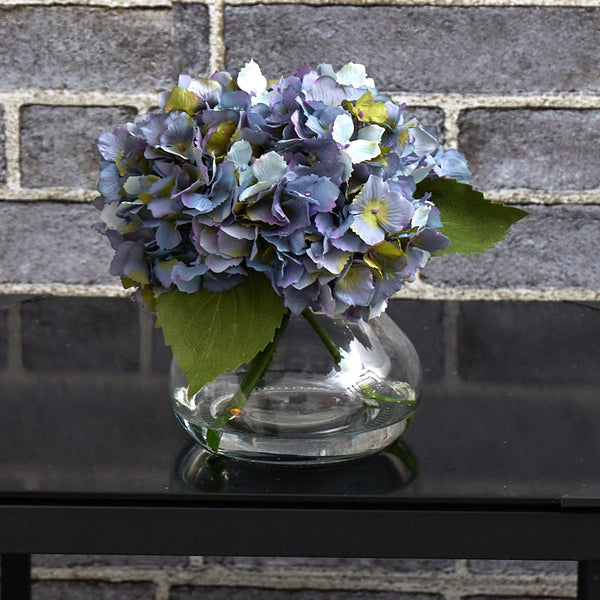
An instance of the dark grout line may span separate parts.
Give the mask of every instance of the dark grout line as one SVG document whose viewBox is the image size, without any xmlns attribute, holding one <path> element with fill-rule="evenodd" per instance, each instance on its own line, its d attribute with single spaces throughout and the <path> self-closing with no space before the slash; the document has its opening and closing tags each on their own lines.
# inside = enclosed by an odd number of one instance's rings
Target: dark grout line
<svg viewBox="0 0 600 600">
<path fill-rule="evenodd" d="M 21 314 L 21 303 L 16 303 L 9 306 L 7 310 L 7 327 L 8 333 L 7 337 L 8 345 L 8 350 L 7 371 L 12 374 L 22 373 L 24 371 L 23 360 L 23 350 L 21 324 L 22 323 Z"/>
</svg>

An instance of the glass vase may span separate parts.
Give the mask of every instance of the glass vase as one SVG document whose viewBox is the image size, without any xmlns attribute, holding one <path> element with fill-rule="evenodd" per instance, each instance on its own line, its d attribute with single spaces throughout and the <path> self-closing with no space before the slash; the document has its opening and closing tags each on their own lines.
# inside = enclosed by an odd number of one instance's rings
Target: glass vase
<svg viewBox="0 0 600 600">
<path fill-rule="evenodd" d="M 173 359 L 170 376 L 173 408 L 184 428 L 206 449 L 228 457 L 253 461 L 304 464 L 329 463 L 358 458 L 377 452 L 391 444 L 402 434 L 415 410 L 421 369 L 418 356 L 411 342 L 388 315 L 384 314 L 368 321 L 350 321 L 340 316 L 333 317 L 320 313 L 310 313 L 310 318 L 300 315 L 291 317 L 278 342 L 268 368 L 242 403 L 231 400 L 239 397 L 252 365 L 244 365 L 235 371 L 224 373 L 190 397 L 187 380 Z"/>
</svg>

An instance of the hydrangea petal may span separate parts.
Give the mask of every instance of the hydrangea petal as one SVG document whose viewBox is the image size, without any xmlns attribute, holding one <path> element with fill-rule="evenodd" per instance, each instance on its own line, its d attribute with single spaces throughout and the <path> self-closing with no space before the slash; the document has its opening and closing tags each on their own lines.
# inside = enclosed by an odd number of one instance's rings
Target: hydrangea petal
<svg viewBox="0 0 600 600">
<path fill-rule="evenodd" d="M 456 150 L 452 149 L 445 151 L 440 161 L 441 173 L 444 176 L 452 178 L 464 183 L 468 182 L 471 176 L 471 173 L 467 165 L 467 162 L 463 154 Z"/>
<path fill-rule="evenodd" d="M 247 239 L 242 239 L 234 237 L 226 232 L 222 229 L 220 229 L 217 235 L 219 252 L 224 256 L 235 258 L 245 257 L 250 255 L 252 248 L 252 241 Z"/>
<path fill-rule="evenodd" d="M 288 183 L 285 187 L 287 193 L 303 198 L 308 202 L 317 207 L 319 213 L 332 211 L 335 206 L 339 193 L 339 188 L 327 178 L 314 175 L 306 175 L 298 178 L 293 181 Z"/>
<path fill-rule="evenodd" d="M 378 125 L 370 125 L 359 129 L 358 134 L 358 138 L 364 140 L 380 143 L 385 129 Z"/>
<path fill-rule="evenodd" d="M 252 147 L 246 140 L 239 140 L 232 145 L 227 155 L 227 159 L 234 164 L 235 167 L 239 169 L 243 168 L 247 168 L 252 158 Z"/>
<path fill-rule="evenodd" d="M 172 273 L 173 268 L 179 261 L 174 258 L 164 261 L 160 261 L 155 265 L 154 270 L 154 274 L 162 286 L 166 288 L 169 288 L 173 282 Z"/>
<path fill-rule="evenodd" d="M 109 161 L 115 161 L 123 147 L 125 140 L 129 135 L 129 132 L 124 128 L 116 128 L 112 133 L 101 133 L 98 137 L 98 150 L 103 159 Z"/>
<path fill-rule="evenodd" d="M 359 87 L 363 86 L 374 87 L 374 83 L 373 79 L 367 77 L 366 69 L 364 65 L 350 62 L 345 65 L 337 72 L 336 77 L 337 82 L 343 85 L 346 85 L 354 87 Z"/>
<path fill-rule="evenodd" d="M 271 189 L 275 186 L 274 182 L 267 181 L 263 181 L 255 184 L 247 188 L 240 194 L 239 199 L 240 202 L 244 202 L 254 197 L 255 196 L 259 196 L 258 200 L 267 192 L 273 190 Z M 248 215 L 250 213 L 247 211 Z"/>
<path fill-rule="evenodd" d="M 203 279 L 203 287 L 207 290 L 214 293 L 219 293 L 231 289 L 244 281 L 244 273 L 230 273 L 229 271 L 223 273 L 215 274 L 208 272 Z"/>
<path fill-rule="evenodd" d="M 168 215 L 174 214 L 177 210 L 176 204 L 168 198 L 157 198 L 149 202 L 148 207 L 153 217 L 158 218 L 162 218 Z"/>
<path fill-rule="evenodd" d="M 421 127 L 417 126 L 410 129 L 410 137 L 415 151 L 418 155 L 435 153 L 439 145 L 438 139 Z"/>
<path fill-rule="evenodd" d="M 208 270 L 206 265 L 202 264 L 187 266 L 181 263 L 178 263 L 172 267 L 172 280 L 179 290 L 186 293 L 193 293 L 199 290 L 201 285 L 201 276 L 205 274 Z"/>
<path fill-rule="evenodd" d="M 354 132 L 354 123 L 352 119 L 349 115 L 344 114 L 337 116 L 334 122 L 332 130 L 332 137 L 337 143 L 343 146 L 349 142 Z"/>
<path fill-rule="evenodd" d="M 107 203 L 111 203 L 120 200 L 121 182 L 118 170 L 115 164 L 111 162 L 105 162 L 101 165 L 100 175 L 97 190 L 103 196 Z"/>
<path fill-rule="evenodd" d="M 284 304 L 294 314 L 300 314 L 303 310 L 311 305 L 318 298 L 320 291 L 319 284 L 315 283 L 310 286 L 300 290 L 292 286 L 287 287 L 283 290 Z"/>
<path fill-rule="evenodd" d="M 320 102 L 328 106 L 340 105 L 341 103 L 346 97 L 343 87 L 338 84 L 333 77 L 323 76 L 317 79 L 306 95 L 307 99 L 310 100 Z"/>
<path fill-rule="evenodd" d="M 263 75 L 259 66 L 252 58 L 240 71 L 237 78 L 237 84 L 240 89 L 252 95 L 258 95 L 267 89 L 267 80 Z"/>
<path fill-rule="evenodd" d="M 338 275 L 342 272 L 350 260 L 351 254 L 335 248 L 332 248 L 325 253 L 322 242 L 313 243 L 307 251 L 307 254 L 319 268 L 325 269 L 330 273 Z"/>
<path fill-rule="evenodd" d="M 417 247 L 430 252 L 440 251 L 446 249 L 450 244 L 450 239 L 441 233 L 441 232 L 429 229 L 425 229 L 413 239 L 412 244 Z"/>
<path fill-rule="evenodd" d="M 206 266 L 214 273 L 221 273 L 233 266 L 236 266 L 241 264 L 244 259 L 240 257 L 236 258 L 226 258 L 216 255 L 211 254 L 206 257 L 205 262 Z"/>
<path fill-rule="evenodd" d="M 398 232 L 411 221 L 414 210 L 411 202 L 407 200 L 399 193 L 390 191 L 389 187 L 381 178 L 374 176 L 370 176 L 360 193 L 350 206 L 350 212 L 354 217 L 351 228 L 364 241 L 371 246 L 383 241 L 386 233 Z"/>
<path fill-rule="evenodd" d="M 168 123 L 167 129 L 160 139 L 160 148 L 170 153 L 185 159 L 189 157 L 196 131 L 194 122 L 188 114 L 184 113 L 180 113 L 179 115 Z"/>
<path fill-rule="evenodd" d="M 200 98 L 192 92 L 176 86 L 171 92 L 163 107 L 163 111 L 167 112 L 174 111 L 183 111 L 192 116 L 200 103 Z"/>
<path fill-rule="evenodd" d="M 369 160 L 378 156 L 381 152 L 378 142 L 358 139 L 350 142 L 345 150 L 351 159 L 353 164 L 360 163 Z"/>
<path fill-rule="evenodd" d="M 113 275 L 117 275 L 126 277 L 140 284 L 146 284 L 150 283 L 149 271 L 144 252 L 143 244 L 132 241 L 124 241 L 117 249 L 114 257 L 109 268 L 109 272 Z"/>
<path fill-rule="evenodd" d="M 335 298 L 344 302 L 349 305 L 363 306 L 367 306 L 371 299 L 373 292 L 373 275 L 368 267 L 362 266 L 354 266 L 349 268 L 342 278 L 337 281 L 335 285 L 333 294 Z"/>
<path fill-rule="evenodd" d="M 156 233 L 156 240 L 160 248 L 164 250 L 171 250 L 180 244 L 182 239 L 181 235 L 172 221 L 163 221 L 159 226 Z"/>
<path fill-rule="evenodd" d="M 255 176 L 258 182 L 274 182 L 280 180 L 284 175 L 287 169 L 287 164 L 283 157 L 276 152 L 271 151 L 256 159 L 252 167 L 254 176 Z"/>
<path fill-rule="evenodd" d="M 185 193 L 181 195 L 181 200 L 184 206 L 195 209 L 201 213 L 205 213 L 209 212 L 214 208 L 214 204 L 210 198 L 206 194 L 192 193 Z"/>
</svg>

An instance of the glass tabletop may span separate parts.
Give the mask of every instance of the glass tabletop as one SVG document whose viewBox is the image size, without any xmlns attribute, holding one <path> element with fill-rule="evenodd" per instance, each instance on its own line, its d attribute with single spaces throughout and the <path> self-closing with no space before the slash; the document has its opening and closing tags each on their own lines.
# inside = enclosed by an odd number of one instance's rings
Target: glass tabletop
<svg viewBox="0 0 600 600">
<path fill-rule="evenodd" d="M 170 410 L 167 378 L 170 355 L 150 315 L 129 299 L 112 298 L 0 296 L 0 500 L 42 500 L 65 499 L 129 502 L 341 502 L 411 506 L 517 505 L 600 506 L 600 308 L 597 304 L 555 303 L 391 301 L 389 312 L 410 337 L 422 358 L 424 377 L 417 416 L 399 442 L 381 454 L 337 466 L 302 468 L 252 465 L 210 456 L 190 440 Z"/>
</svg>

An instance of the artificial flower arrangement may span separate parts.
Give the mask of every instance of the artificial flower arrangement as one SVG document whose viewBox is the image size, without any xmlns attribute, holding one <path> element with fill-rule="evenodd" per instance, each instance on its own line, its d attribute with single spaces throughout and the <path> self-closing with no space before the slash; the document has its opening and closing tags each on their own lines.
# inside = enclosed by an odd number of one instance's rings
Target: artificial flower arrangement
<svg viewBox="0 0 600 600">
<path fill-rule="evenodd" d="M 525 215 L 525 211 L 489 202 L 467 183 L 470 175 L 464 156 L 454 149 L 444 150 L 434 130 L 404 116 L 403 108 L 378 91 L 362 65 L 349 63 L 337 71 L 326 63 L 313 70 L 305 63 L 294 74 L 269 82 L 253 60 L 237 72 L 220 71 L 205 79 L 181 75 L 177 87 L 160 95 L 160 111 L 138 116 L 134 122 L 99 136 L 100 170 L 98 207 L 103 223 L 97 228 L 107 235 L 115 251 L 109 272 L 120 277 L 124 287 L 137 289 L 157 319 L 188 381 L 191 395 L 223 373 L 249 363 L 248 374 L 216 428 L 236 416 L 267 366 L 290 315 L 302 315 L 317 329 L 314 312 L 366 320 L 383 313 L 389 299 L 424 266 L 432 254 L 482 252 L 503 238 L 511 224 Z M 218 432 L 214 432 L 212 446 L 218 446 Z"/>
</svg>

